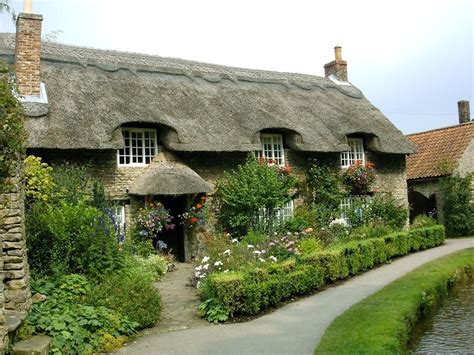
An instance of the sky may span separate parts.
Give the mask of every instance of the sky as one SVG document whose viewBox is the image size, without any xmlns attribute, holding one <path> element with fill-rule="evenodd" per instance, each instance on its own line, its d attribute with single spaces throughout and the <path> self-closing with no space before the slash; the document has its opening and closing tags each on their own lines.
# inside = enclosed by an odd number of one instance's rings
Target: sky
<svg viewBox="0 0 474 355">
<path fill-rule="evenodd" d="M 474 54 L 474 0 L 341 0 L 335 1 L 307 0 L 219 0 L 33 0 L 33 12 L 43 15 L 43 35 L 61 31 L 56 38 L 57 42 L 82 46 L 152 54 L 247 68 L 301 73 L 324 76 L 324 64 L 334 59 L 334 46 L 342 45 L 342 56 L 348 63 L 348 79 L 405 134 L 458 124 L 457 100 L 469 100 L 474 113 Z M 14 25 L 9 17 L 4 14 L 0 16 L 0 32 L 14 32 Z M 23 0 L 9 0 L 16 12 L 21 12 Z"/>
</svg>

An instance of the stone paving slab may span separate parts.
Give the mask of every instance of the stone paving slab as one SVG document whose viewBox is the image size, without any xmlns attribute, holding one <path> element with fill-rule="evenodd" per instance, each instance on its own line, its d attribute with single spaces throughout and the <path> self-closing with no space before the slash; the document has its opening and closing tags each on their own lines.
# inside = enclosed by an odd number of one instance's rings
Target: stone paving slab
<svg viewBox="0 0 474 355">
<path fill-rule="evenodd" d="M 463 249 L 474 247 L 474 238 L 447 240 L 445 245 L 409 255 L 350 279 L 336 286 L 283 307 L 272 313 L 246 323 L 201 327 L 149 336 L 138 339 L 135 343 L 118 351 L 121 353 L 130 354 L 250 354 L 313 354 L 315 349 L 326 329 L 334 319 L 352 306 L 414 269 L 430 261 Z"/>
</svg>

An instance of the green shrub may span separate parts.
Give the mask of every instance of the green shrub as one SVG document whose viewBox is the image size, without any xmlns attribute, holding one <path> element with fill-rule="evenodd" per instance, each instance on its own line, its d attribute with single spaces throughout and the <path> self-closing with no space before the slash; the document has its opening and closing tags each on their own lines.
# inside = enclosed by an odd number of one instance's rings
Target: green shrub
<svg viewBox="0 0 474 355">
<path fill-rule="evenodd" d="M 68 275 L 57 278 L 42 279 L 32 283 L 32 288 L 35 293 L 40 293 L 48 296 L 45 301 L 33 304 L 22 326 L 21 335 L 25 336 L 37 334 L 46 334 L 53 337 L 51 353 L 57 353 L 72 354 L 95 353 L 107 350 L 112 350 L 110 344 L 113 343 L 115 347 L 121 347 L 128 337 L 135 334 L 138 324 L 110 309 L 103 307 L 96 307 L 86 304 L 87 295 L 92 287 L 85 277 L 77 275 Z"/>
<path fill-rule="evenodd" d="M 312 237 L 308 237 L 300 240 L 298 244 L 298 248 L 302 255 L 305 255 L 313 253 L 319 251 L 321 251 L 323 248 L 322 244 L 320 240 Z"/>
<path fill-rule="evenodd" d="M 52 174 L 53 168 L 47 164 L 42 162 L 41 158 L 30 155 L 25 160 L 25 165 L 26 195 L 27 199 L 34 201 L 41 201 L 46 202 L 53 199 L 53 193 L 55 186 Z"/>
<path fill-rule="evenodd" d="M 107 272 L 121 268 L 124 256 L 119 251 L 114 229 L 109 218 L 104 213 L 88 205 L 83 199 L 74 203 L 64 202 L 57 205 L 49 205 L 42 203 L 35 203 L 27 213 L 27 230 L 28 252 L 30 264 L 34 270 L 40 273 L 62 275 L 60 274 L 76 273 L 85 274 L 95 277 L 99 277 Z"/>
<path fill-rule="evenodd" d="M 161 307 L 160 295 L 152 282 L 153 277 L 146 277 L 146 274 L 142 268 L 134 268 L 118 273 L 109 275 L 99 283 L 93 286 L 88 302 L 96 306 L 103 306 L 122 314 L 138 324 L 140 328 L 143 328 L 155 325 L 159 318 Z"/>
<path fill-rule="evenodd" d="M 261 229 L 267 231 L 272 230 L 277 227 L 275 211 L 291 199 L 290 190 L 296 186 L 296 180 L 291 174 L 280 171 L 278 167 L 268 165 L 266 161 L 259 161 L 254 155 L 250 153 L 245 164 L 239 166 L 236 171 L 226 172 L 223 178 L 217 182 L 216 196 L 219 207 L 218 218 L 223 229 L 239 236 L 245 235 L 251 229 L 257 230 Z"/>
<path fill-rule="evenodd" d="M 458 175 L 444 178 L 441 182 L 442 201 L 444 221 L 447 234 L 454 237 L 473 235 L 474 233 L 474 206 L 473 202 L 474 198 L 472 188 L 472 183 L 473 175 L 471 174 L 463 178 Z"/>
<path fill-rule="evenodd" d="M 408 220 L 408 209 L 400 204 L 401 203 L 389 195 L 375 195 L 369 202 L 362 200 L 355 204 L 352 209 L 346 212 L 347 219 L 354 228 L 363 225 L 381 225 L 383 224 L 395 230 L 401 230 L 406 224 Z M 359 213 L 359 209 L 362 209 L 362 217 Z"/>
<path fill-rule="evenodd" d="M 426 215 L 417 215 L 414 219 L 410 227 L 412 229 L 422 228 L 427 227 L 431 227 L 437 225 L 437 221 L 432 218 Z"/>
</svg>

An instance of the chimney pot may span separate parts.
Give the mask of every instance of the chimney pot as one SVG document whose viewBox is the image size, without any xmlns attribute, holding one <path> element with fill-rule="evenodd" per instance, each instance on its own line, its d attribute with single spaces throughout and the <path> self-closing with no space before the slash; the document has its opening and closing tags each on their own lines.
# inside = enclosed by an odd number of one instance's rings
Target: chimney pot
<svg viewBox="0 0 474 355">
<path fill-rule="evenodd" d="M 459 123 L 461 124 L 465 123 L 470 122 L 470 106 L 469 101 L 465 100 L 460 100 L 462 101 L 458 101 L 458 107 Z"/>
<path fill-rule="evenodd" d="M 341 54 L 342 49 L 341 46 L 337 46 L 334 48 L 335 52 L 335 58 L 336 62 L 338 60 L 342 60 L 342 52 Z"/>
<path fill-rule="evenodd" d="M 32 0 L 24 0 L 23 7 L 23 12 L 26 13 L 32 13 Z"/>
</svg>

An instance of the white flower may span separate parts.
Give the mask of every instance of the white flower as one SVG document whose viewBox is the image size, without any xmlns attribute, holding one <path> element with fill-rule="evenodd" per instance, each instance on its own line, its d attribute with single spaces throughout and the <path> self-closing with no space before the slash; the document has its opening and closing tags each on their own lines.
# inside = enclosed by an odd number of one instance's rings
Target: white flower
<svg viewBox="0 0 474 355">
<path fill-rule="evenodd" d="M 267 252 L 265 250 L 261 250 L 261 253 L 264 254 Z"/>
<path fill-rule="evenodd" d="M 253 249 L 254 247 L 254 246 L 249 244 L 248 246 L 247 244 L 247 249 Z"/>
<path fill-rule="evenodd" d="M 274 235 L 277 236 L 278 235 L 277 232 L 274 232 Z"/>
<path fill-rule="evenodd" d="M 199 281 L 198 281 L 196 285 L 196 288 L 200 288 L 202 283 Z"/>
<path fill-rule="evenodd" d="M 230 233 L 226 233 L 226 236 L 229 237 L 230 235 Z"/>
<path fill-rule="evenodd" d="M 262 258 L 259 258 L 260 263 L 261 262 L 265 262 L 266 261 Z"/>
<path fill-rule="evenodd" d="M 208 270 L 209 266 L 209 264 L 205 264 L 203 267 L 203 269 Z"/>
<path fill-rule="evenodd" d="M 196 266 L 195 269 L 196 271 L 200 271 L 202 268 L 202 267 L 200 264 L 197 268 Z"/>
<path fill-rule="evenodd" d="M 210 258 L 211 257 L 205 256 L 202 260 L 201 264 L 203 264 L 207 262 Z"/>
<path fill-rule="evenodd" d="M 344 218 L 337 218 L 339 219 L 334 219 L 330 224 L 331 228 L 332 227 L 336 225 L 339 225 L 345 228 L 349 227 L 349 225 L 346 219 Z"/>
<path fill-rule="evenodd" d="M 224 255 L 225 255 L 229 256 L 231 252 L 230 249 L 228 249 L 224 251 L 223 254 Z"/>
<path fill-rule="evenodd" d="M 252 252 L 255 254 L 258 255 L 262 254 L 261 253 L 261 251 L 257 250 L 256 250 Z"/>
<path fill-rule="evenodd" d="M 201 279 L 207 276 L 205 275 L 207 274 L 203 274 L 198 277 L 201 278 Z"/>
<path fill-rule="evenodd" d="M 238 243 L 238 239 L 235 238 L 230 241 L 233 243 Z"/>
<path fill-rule="evenodd" d="M 277 261 L 277 258 L 275 256 L 271 256 L 268 258 L 275 262 Z"/>
<path fill-rule="evenodd" d="M 198 271 L 199 272 L 195 272 L 195 277 L 198 277 L 196 278 L 200 277 L 201 273 Z"/>
<path fill-rule="evenodd" d="M 230 271 L 227 269 L 222 272 L 224 273 L 228 273 Z"/>
<path fill-rule="evenodd" d="M 216 261 L 214 264 L 214 266 L 222 266 L 223 265 L 222 261 Z"/>
</svg>

